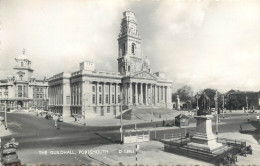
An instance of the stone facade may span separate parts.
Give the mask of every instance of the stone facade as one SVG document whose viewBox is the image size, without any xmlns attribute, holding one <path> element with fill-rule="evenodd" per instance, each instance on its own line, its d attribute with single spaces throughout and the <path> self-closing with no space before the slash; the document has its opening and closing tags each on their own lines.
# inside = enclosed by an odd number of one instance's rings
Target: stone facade
<svg viewBox="0 0 260 166">
<path fill-rule="evenodd" d="M 5 101 L 6 103 L 7 101 L 7 108 L 10 109 L 30 109 L 32 108 L 43 109 L 47 110 L 48 102 L 48 83 L 46 79 L 40 80 L 36 80 L 36 79 L 33 75 L 33 69 L 31 69 L 31 62 L 27 57 L 25 54 L 25 50 L 23 50 L 23 54 L 15 58 L 16 65 L 14 67 L 14 75 L 12 76 L 8 76 L 7 79 L 0 80 L 0 95 L 1 109 L 3 109 Z"/>
<path fill-rule="evenodd" d="M 150 62 L 147 57 L 144 58 L 141 48 L 141 39 L 137 29 L 137 23 L 134 12 L 129 11 L 123 12 L 123 18 L 121 24 L 121 29 L 118 40 L 118 72 L 96 71 L 95 64 L 88 61 L 80 63 L 79 70 L 71 73 L 60 73 L 48 79 L 49 85 L 49 96 L 50 100 L 49 107 L 51 111 L 61 113 L 66 116 L 70 116 L 74 114 L 83 115 L 85 118 L 102 116 L 107 117 L 113 117 L 119 114 L 121 101 L 124 108 L 128 108 L 134 106 L 153 106 L 172 108 L 171 90 L 172 82 L 165 78 L 165 74 L 160 72 L 152 73 Z"/>
</svg>

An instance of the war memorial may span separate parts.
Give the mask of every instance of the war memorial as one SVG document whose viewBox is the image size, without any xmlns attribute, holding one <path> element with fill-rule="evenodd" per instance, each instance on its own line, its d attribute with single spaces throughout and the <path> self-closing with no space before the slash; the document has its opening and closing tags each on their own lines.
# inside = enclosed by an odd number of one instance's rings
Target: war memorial
<svg viewBox="0 0 260 166">
<path fill-rule="evenodd" d="M 180 155 L 186 156 L 204 161 L 215 164 L 235 164 L 237 161 L 237 154 L 244 155 L 251 153 L 252 155 L 252 150 L 250 145 L 248 146 L 246 145 L 246 141 L 225 139 L 221 138 L 221 139 L 216 136 L 212 131 L 212 120 L 214 117 L 210 111 L 210 100 L 205 91 L 198 100 L 199 108 L 197 112 L 197 116 L 193 117 L 196 119 L 196 132 L 193 136 L 189 137 L 190 136 L 183 137 L 179 136 L 168 139 L 161 140 L 164 144 L 164 150 L 173 153 Z"/>
</svg>

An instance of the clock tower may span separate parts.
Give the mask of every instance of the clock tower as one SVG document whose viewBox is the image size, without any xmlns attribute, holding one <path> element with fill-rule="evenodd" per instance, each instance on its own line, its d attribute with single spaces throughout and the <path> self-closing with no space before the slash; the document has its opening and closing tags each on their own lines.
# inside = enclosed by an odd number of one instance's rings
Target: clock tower
<svg viewBox="0 0 260 166">
<path fill-rule="evenodd" d="M 126 76 L 139 71 L 142 71 L 144 67 L 143 62 L 144 64 L 144 61 L 141 49 L 141 39 L 137 29 L 137 23 L 134 12 L 129 11 L 125 11 L 123 14 L 123 18 L 121 22 L 121 28 L 118 40 L 118 49 L 119 47 L 118 54 L 118 70 L 122 75 Z"/>
</svg>

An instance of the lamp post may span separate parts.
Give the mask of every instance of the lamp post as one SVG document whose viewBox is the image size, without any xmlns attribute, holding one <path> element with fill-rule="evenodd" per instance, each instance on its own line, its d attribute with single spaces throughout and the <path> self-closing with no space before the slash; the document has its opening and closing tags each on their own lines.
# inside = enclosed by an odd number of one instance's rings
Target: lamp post
<svg viewBox="0 0 260 166">
<path fill-rule="evenodd" d="M 120 95 L 120 123 L 121 129 L 120 127 L 121 139 L 121 143 L 123 143 L 123 130 L 122 117 L 122 104 L 123 100 L 122 99 L 122 95 Z"/>
<path fill-rule="evenodd" d="M 196 101 L 197 107 L 196 105 L 197 112 L 199 108 L 198 106 L 198 103 L 199 95 L 197 91 L 196 97 Z"/>
<path fill-rule="evenodd" d="M 224 99 L 225 101 L 224 96 L 223 94 L 223 107 L 222 105 L 223 111 L 223 118 L 225 118 L 225 113 L 224 109 L 225 105 L 224 106 L 225 102 Z"/>
<path fill-rule="evenodd" d="M 247 110 L 249 110 L 248 105 L 248 96 L 246 96 L 246 100 Z"/>
<path fill-rule="evenodd" d="M 149 95 L 149 100 L 151 112 L 152 116 L 151 117 L 151 121 L 153 121 L 153 115 L 154 117 L 153 112 L 151 100 Z"/>
<path fill-rule="evenodd" d="M 218 93 L 216 89 L 216 93 L 214 98 L 215 102 L 215 106 L 216 116 L 216 135 L 218 135 Z"/>
<path fill-rule="evenodd" d="M 5 101 L 5 130 L 7 130 L 7 107 L 6 104 L 7 106 L 7 101 Z"/>
</svg>

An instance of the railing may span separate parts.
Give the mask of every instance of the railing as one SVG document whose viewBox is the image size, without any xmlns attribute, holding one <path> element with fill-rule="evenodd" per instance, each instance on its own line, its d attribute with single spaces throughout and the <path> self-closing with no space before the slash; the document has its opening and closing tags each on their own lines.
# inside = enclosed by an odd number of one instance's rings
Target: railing
<svg viewBox="0 0 260 166">
<path fill-rule="evenodd" d="M 187 138 L 181 138 L 177 139 L 173 139 L 164 143 L 164 149 L 169 152 L 181 155 L 186 156 L 197 159 L 212 163 L 220 163 L 220 162 L 223 158 L 229 154 L 235 155 L 239 153 L 241 150 L 241 148 L 246 147 L 246 141 L 236 140 L 237 139 L 232 140 L 232 139 L 219 138 L 216 140 L 220 143 L 226 144 L 230 148 L 225 149 L 222 153 L 218 154 L 210 153 L 207 151 L 203 149 L 192 147 L 186 146 L 188 142 L 190 142 L 191 141 Z M 171 138 L 171 135 L 168 134 L 165 138 Z M 172 136 L 172 138 L 178 138 L 173 136 Z M 173 134 L 176 135 L 178 134 Z"/>
<path fill-rule="evenodd" d="M 129 131 L 124 131 L 124 143 L 128 143 L 141 142 L 150 141 L 150 130 L 131 130 Z"/>
<path fill-rule="evenodd" d="M 234 146 L 244 146 L 245 148 L 246 144 L 246 141 L 244 141 L 233 139 L 219 138 L 217 138 L 217 142 L 225 144 L 229 146 L 231 145 Z"/>
</svg>

